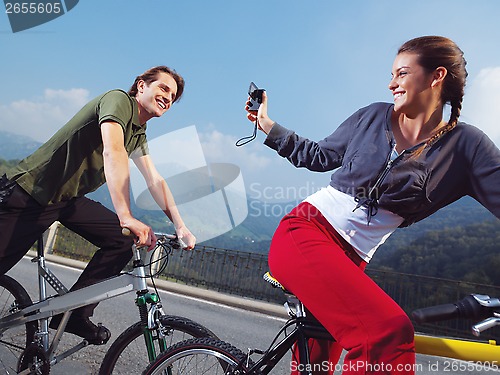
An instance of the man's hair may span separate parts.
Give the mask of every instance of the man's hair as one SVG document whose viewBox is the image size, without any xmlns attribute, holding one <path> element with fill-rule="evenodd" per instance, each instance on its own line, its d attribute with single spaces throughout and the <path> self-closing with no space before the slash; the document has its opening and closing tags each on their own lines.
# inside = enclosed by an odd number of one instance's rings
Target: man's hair
<svg viewBox="0 0 500 375">
<path fill-rule="evenodd" d="M 138 92 L 137 86 L 138 82 L 142 80 L 148 85 L 158 79 L 158 75 L 163 72 L 168 74 L 176 81 L 177 85 L 177 92 L 175 97 L 173 103 L 177 102 L 181 97 L 184 90 L 185 82 L 181 75 L 174 70 L 166 66 L 157 66 L 147 70 L 141 75 L 137 76 L 133 84 L 127 93 L 134 98 Z"/>
</svg>

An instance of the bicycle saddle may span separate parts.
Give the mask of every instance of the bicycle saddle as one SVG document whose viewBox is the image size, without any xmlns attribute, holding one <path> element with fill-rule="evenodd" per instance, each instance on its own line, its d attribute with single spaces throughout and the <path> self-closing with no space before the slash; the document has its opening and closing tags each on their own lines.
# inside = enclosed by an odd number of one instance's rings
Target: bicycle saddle
<svg viewBox="0 0 500 375">
<path fill-rule="evenodd" d="M 263 275 L 263 279 L 271 284 L 273 287 L 282 289 L 282 290 L 286 292 L 287 291 L 279 281 L 273 277 L 269 271 Z"/>
</svg>

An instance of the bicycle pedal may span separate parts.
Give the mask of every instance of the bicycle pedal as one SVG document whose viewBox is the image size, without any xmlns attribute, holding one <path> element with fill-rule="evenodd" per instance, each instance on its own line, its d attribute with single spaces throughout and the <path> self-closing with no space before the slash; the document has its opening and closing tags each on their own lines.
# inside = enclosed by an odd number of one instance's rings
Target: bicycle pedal
<svg viewBox="0 0 500 375">
<path fill-rule="evenodd" d="M 107 343 L 111 337 L 111 332 L 107 328 L 102 325 L 102 323 L 98 323 L 98 329 L 96 333 L 96 337 L 91 339 L 87 338 L 86 340 L 89 344 L 96 345 L 103 345 Z"/>
</svg>

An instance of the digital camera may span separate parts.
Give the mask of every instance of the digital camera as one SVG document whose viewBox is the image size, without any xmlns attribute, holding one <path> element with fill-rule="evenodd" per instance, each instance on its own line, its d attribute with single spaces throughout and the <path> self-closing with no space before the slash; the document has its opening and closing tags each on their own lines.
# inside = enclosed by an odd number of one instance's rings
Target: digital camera
<svg viewBox="0 0 500 375">
<path fill-rule="evenodd" d="M 262 102 L 263 93 L 266 89 L 260 89 L 256 86 L 254 82 L 251 82 L 249 88 L 248 93 L 250 97 L 250 101 L 251 105 L 249 106 L 249 110 L 258 110 L 259 107 Z"/>
</svg>

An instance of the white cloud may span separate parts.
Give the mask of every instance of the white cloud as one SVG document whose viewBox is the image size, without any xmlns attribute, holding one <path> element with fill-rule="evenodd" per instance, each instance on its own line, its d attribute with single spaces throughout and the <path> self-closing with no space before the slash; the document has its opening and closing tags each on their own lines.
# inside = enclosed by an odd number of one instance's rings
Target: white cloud
<svg viewBox="0 0 500 375">
<path fill-rule="evenodd" d="M 464 100 L 463 110 L 461 120 L 476 126 L 482 130 L 498 145 L 500 145 L 500 67 L 482 69 L 476 77 L 472 80 L 468 86 Z"/>
<path fill-rule="evenodd" d="M 16 101 L 6 104 L 0 104 L 0 129 L 5 131 L 28 136 L 37 141 L 44 142 L 71 118 L 89 99 L 89 92 L 85 89 L 78 89 L 62 90 L 46 89 L 41 97 Z"/>
</svg>

